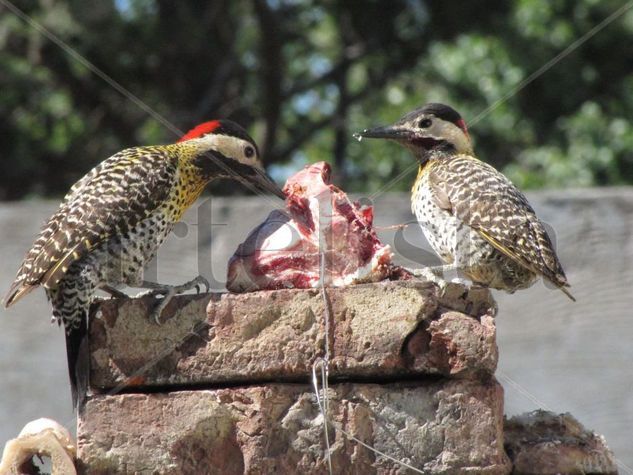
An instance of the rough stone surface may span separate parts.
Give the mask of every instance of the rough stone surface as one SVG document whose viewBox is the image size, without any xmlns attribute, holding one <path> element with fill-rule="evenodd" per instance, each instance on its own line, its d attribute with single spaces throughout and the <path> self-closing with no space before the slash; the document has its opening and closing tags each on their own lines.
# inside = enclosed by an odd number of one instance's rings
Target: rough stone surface
<svg viewBox="0 0 633 475">
<path fill-rule="evenodd" d="M 151 394 L 96 395 L 89 400 L 83 410 L 78 429 L 79 472 L 97 475 L 120 473 L 156 474 L 210 474 L 327 473 L 321 415 L 310 387 L 296 384 L 273 384 L 264 386 Z M 385 385 L 344 383 L 331 385 L 329 391 L 329 414 L 335 425 L 381 451 L 431 474 L 450 473 L 506 474 L 511 469 L 502 442 L 502 406 L 503 390 L 492 377 L 486 384 L 468 380 L 445 380 L 412 384 L 394 383 Z M 339 474 L 395 474 L 412 472 L 350 440 L 330 425 L 329 434 L 333 472 Z"/>
<path fill-rule="evenodd" d="M 534 409 L 534 397 L 525 397 L 525 391 L 549 405 L 571 413 L 589 427 L 605 435 L 607 442 L 623 465 L 633 467 L 631 428 L 633 424 L 633 406 L 631 402 L 633 347 L 631 343 L 633 294 L 633 187 L 599 188 L 571 190 L 528 192 L 528 198 L 551 233 L 578 302 L 574 304 L 549 286 L 538 283 L 529 289 L 511 294 L 493 291 L 500 310 L 496 320 L 501 374 L 500 381 L 506 388 L 505 401 L 506 413 L 512 415 Z M 61 421 L 74 420 L 68 382 L 63 329 L 49 324 L 50 306 L 42 290 L 37 290 L 9 309 L 0 309 L 0 367 L 3 383 L 0 388 L 0 447 L 19 432 L 25 422 L 44 416 Z M 237 243 L 280 202 L 254 196 L 206 197 L 191 208 L 160 250 L 158 258 L 146 272 L 146 279 L 168 284 L 180 284 L 200 273 L 210 281 L 215 292 L 223 290 L 227 262 Z M 59 201 L 24 200 L 0 203 L 0 245 L 3 264 L 0 268 L 0 288 L 8 288 L 27 249 L 42 224 L 58 207 Z M 417 225 L 411 225 L 404 229 L 388 229 L 393 225 L 411 222 L 410 193 L 385 193 L 373 200 L 379 237 L 394 250 L 397 264 L 412 267 L 441 264 Z M 139 289 L 129 289 L 131 295 Z"/>
<path fill-rule="evenodd" d="M 324 354 L 325 310 L 324 300 L 319 290 L 281 290 L 239 294 L 214 294 L 180 297 L 172 301 L 163 314 L 164 322 L 160 327 L 147 319 L 151 298 L 103 301 L 91 326 L 91 386 L 103 390 L 125 386 L 156 386 L 276 381 L 306 381 L 314 361 Z M 460 284 L 451 284 L 441 289 L 433 283 L 408 281 L 358 285 L 345 288 L 327 289 L 330 313 L 330 377 L 341 379 L 359 377 L 376 381 L 423 375 L 467 377 L 494 373 L 498 357 L 495 339 L 494 304 L 487 289 L 470 289 Z"/>
<path fill-rule="evenodd" d="M 505 447 L 512 460 L 514 467 L 513 474 L 521 475 L 534 474 L 546 475 L 563 474 L 573 475 L 596 474 L 618 474 L 616 462 L 603 437 L 585 429 L 571 414 L 556 414 L 541 410 L 513 417 L 505 422 Z"/>
</svg>

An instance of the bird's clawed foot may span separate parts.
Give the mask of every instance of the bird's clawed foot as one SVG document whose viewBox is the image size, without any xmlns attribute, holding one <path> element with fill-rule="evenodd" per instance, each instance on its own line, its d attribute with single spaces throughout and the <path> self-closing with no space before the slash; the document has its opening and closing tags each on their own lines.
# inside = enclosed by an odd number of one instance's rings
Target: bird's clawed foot
<svg viewBox="0 0 633 475">
<path fill-rule="evenodd" d="M 152 282 L 143 281 L 142 287 L 150 289 L 150 291 L 139 294 L 139 296 L 145 296 L 150 295 L 154 297 L 163 296 L 155 304 L 149 316 L 155 323 L 160 325 L 162 323 L 160 319 L 162 312 L 175 295 L 186 292 L 193 289 L 199 294 L 203 285 L 207 293 L 210 289 L 210 285 L 207 279 L 202 276 L 199 276 L 184 284 L 175 286 L 169 285 L 165 285 Z"/>
</svg>

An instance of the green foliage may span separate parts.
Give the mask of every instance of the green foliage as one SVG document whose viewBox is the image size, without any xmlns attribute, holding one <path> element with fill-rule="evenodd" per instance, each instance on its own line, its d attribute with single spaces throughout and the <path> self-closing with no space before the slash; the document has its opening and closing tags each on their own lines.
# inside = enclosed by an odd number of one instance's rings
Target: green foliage
<svg viewBox="0 0 633 475">
<path fill-rule="evenodd" d="M 518 161 L 507 166 L 506 170 L 517 184 L 525 187 L 558 186 L 582 186 L 631 183 L 630 177 L 633 170 L 633 125 L 630 120 L 620 117 L 608 117 L 596 102 L 587 102 L 573 115 L 560 119 L 558 127 L 562 136 L 562 146 L 539 146 L 528 149 L 519 154 Z"/>
<path fill-rule="evenodd" d="M 392 122 L 408 111 L 430 101 L 451 103 L 468 121 L 479 157 L 506 172 L 522 188 L 633 184 L 633 47 L 633 8 L 534 79 L 532 74 L 624 4 L 618 0 L 514 0 L 510 2 L 436 2 L 420 0 L 286 0 L 216 1 L 119 0 L 88 2 L 74 0 L 38 2 L 24 0 L 16 3 L 20 9 L 181 130 L 215 117 L 229 117 L 248 127 L 259 142 L 273 174 L 281 180 L 306 163 L 325 159 L 334 164 L 338 184 L 355 191 L 408 190 L 416 170 L 410 155 L 392 143 L 352 140 L 351 133 L 369 126 Z M 85 65 L 5 8 L 0 6 L 0 198 L 13 199 L 35 195 L 60 195 L 94 164 L 118 150 L 131 145 L 174 141 L 175 134 L 88 69 Z M 227 192 L 235 188 L 219 185 L 216 191 Z"/>
</svg>

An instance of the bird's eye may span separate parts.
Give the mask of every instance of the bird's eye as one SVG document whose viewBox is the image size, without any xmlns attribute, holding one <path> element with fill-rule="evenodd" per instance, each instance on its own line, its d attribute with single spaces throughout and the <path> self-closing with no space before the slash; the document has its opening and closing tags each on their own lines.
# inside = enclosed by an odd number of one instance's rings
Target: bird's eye
<svg viewBox="0 0 633 475">
<path fill-rule="evenodd" d="M 244 150 L 244 153 L 247 158 L 251 158 L 253 157 L 255 153 L 255 149 L 251 146 L 246 146 Z"/>
<path fill-rule="evenodd" d="M 432 124 L 432 120 L 427 118 L 425 119 L 420 120 L 418 127 L 424 129 L 430 127 Z"/>
</svg>

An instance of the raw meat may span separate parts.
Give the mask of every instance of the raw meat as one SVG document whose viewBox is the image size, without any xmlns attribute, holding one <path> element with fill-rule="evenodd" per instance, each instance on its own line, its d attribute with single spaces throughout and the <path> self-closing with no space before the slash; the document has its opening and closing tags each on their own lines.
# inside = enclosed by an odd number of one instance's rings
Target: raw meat
<svg viewBox="0 0 633 475">
<path fill-rule="evenodd" d="M 357 283 L 379 281 L 388 278 L 406 278 L 402 269 L 392 264 L 392 253 L 389 246 L 381 243 L 372 227 L 373 207 L 349 201 L 345 193 L 330 183 L 330 167 L 325 161 L 308 166 L 290 178 L 283 189 L 286 194 L 286 210 L 276 210 L 270 213 L 266 220 L 252 231 L 229 261 L 227 287 L 231 292 L 242 292 L 266 289 L 297 288 L 312 288 L 320 285 L 321 266 L 324 271 L 324 285 L 329 286 L 342 286 Z"/>
</svg>

